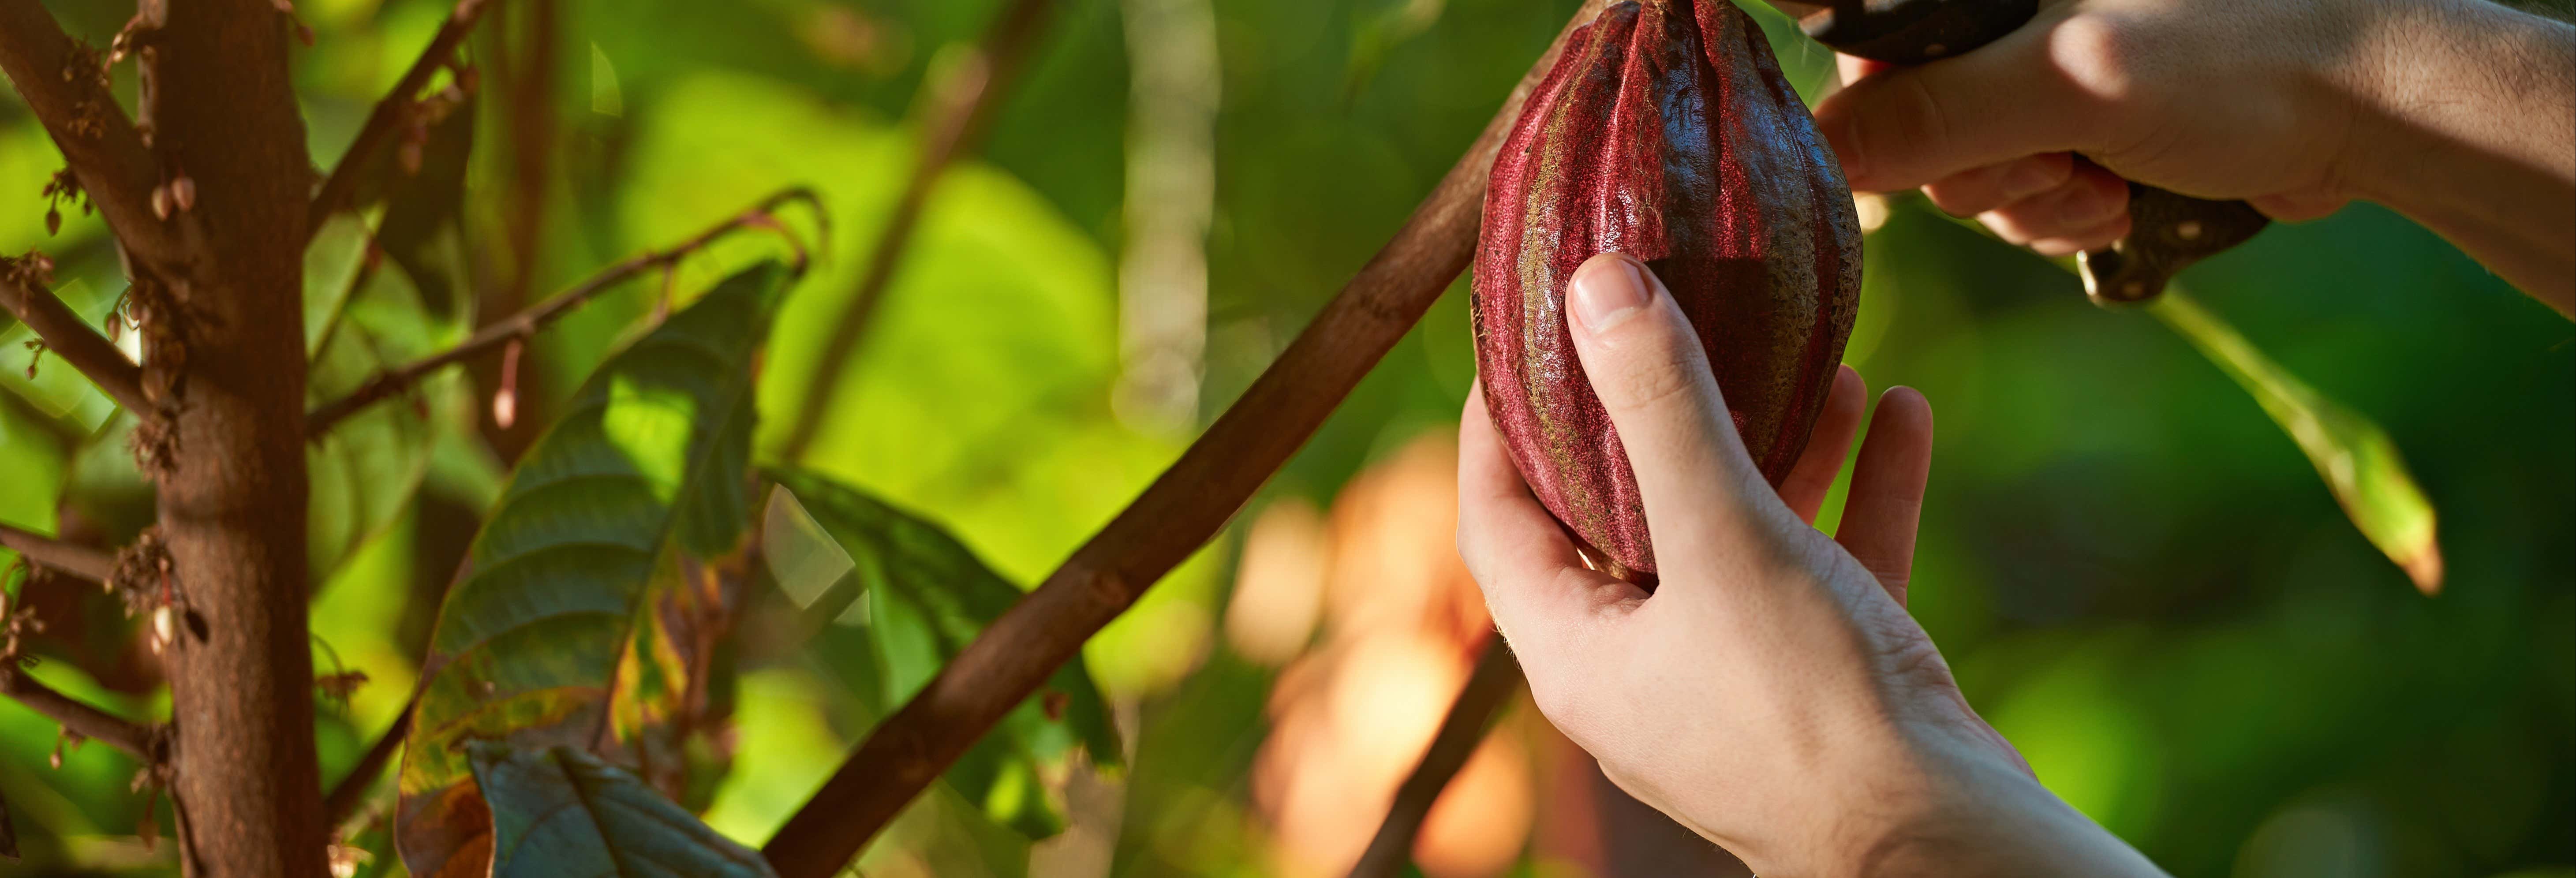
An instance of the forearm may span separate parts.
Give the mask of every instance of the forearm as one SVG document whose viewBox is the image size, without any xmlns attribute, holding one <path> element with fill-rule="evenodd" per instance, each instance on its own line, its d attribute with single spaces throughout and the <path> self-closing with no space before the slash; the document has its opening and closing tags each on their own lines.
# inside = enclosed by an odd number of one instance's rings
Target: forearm
<svg viewBox="0 0 2576 878">
<path fill-rule="evenodd" d="M 2360 55 L 2378 71 L 2363 81 L 2352 182 L 2362 196 L 2387 205 L 2437 232 L 2516 286 L 2565 313 L 2576 310 L 2576 27 L 2477 0 L 2423 0 L 2374 38 Z"/>
<path fill-rule="evenodd" d="M 1948 878 L 1953 875 L 1986 878 L 2051 878 L 2073 874 L 2103 878 L 2164 878 L 2165 873 L 2133 848 L 2055 796 L 2019 766 L 1969 748 L 1934 743 L 1930 752 L 1949 754 L 1935 761 L 1950 767 L 1936 772 L 1947 779 L 1937 784 L 1944 792 L 1918 803 L 1912 813 L 1850 838 L 1841 857 L 1817 870 L 1816 874 L 1865 878 Z"/>
<path fill-rule="evenodd" d="M 1974 875 L 1983 878 L 2051 878 L 2073 874 L 2106 878 L 2163 878 L 2167 875 L 2128 845 L 2054 798 L 2022 808 L 1985 810 L 1953 819 L 1983 821 L 1979 826 L 1930 826 L 1909 834 L 1892 835 L 1865 853 L 1858 868 L 1846 874 L 1860 878 L 1945 878 Z"/>
</svg>

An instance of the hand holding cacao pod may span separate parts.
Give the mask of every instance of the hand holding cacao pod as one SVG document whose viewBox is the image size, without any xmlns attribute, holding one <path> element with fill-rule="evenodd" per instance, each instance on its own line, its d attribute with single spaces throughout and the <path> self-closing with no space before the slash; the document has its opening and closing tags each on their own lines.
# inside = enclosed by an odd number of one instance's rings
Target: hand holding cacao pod
<svg viewBox="0 0 2576 878">
<path fill-rule="evenodd" d="M 1572 37 L 1499 150 L 1487 197 L 1473 284 L 1478 361 L 1488 407 L 1517 467 L 1543 505 L 1575 534 L 1605 572 L 1651 586 L 1656 568 L 1642 504 L 1627 456 L 1577 357 L 1566 320 L 1566 284 L 1578 266 L 1599 252 L 1621 252 L 1646 262 L 1662 279 L 1700 337 L 1744 445 L 1775 486 L 1799 457 L 1827 395 L 1855 315 L 1861 270 L 1860 229 L 1843 175 L 1755 23 L 1727 0 L 1647 0 L 1614 4 Z"/>
</svg>

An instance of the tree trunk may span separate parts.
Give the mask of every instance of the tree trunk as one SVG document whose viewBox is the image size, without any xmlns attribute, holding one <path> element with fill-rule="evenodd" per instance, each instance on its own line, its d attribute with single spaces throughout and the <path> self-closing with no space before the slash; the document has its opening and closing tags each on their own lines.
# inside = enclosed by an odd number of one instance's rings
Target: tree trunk
<svg viewBox="0 0 2576 878">
<path fill-rule="evenodd" d="M 165 333 L 148 332 L 147 383 L 168 387 L 177 397 L 166 466 L 160 467 L 158 529 L 169 552 L 173 643 L 166 647 L 177 723 L 173 794 L 180 808 L 179 843 L 191 876 L 318 878 L 325 873 L 326 844 L 313 733 L 312 670 L 307 624 L 305 373 L 301 297 L 301 261 L 312 172 L 288 69 L 287 20 L 270 0 L 144 0 L 146 90 L 143 105 L 172 213 L 192 212 L 205 232 L 204 246 L 183 277 L 169 279 Z"/>
</svg>

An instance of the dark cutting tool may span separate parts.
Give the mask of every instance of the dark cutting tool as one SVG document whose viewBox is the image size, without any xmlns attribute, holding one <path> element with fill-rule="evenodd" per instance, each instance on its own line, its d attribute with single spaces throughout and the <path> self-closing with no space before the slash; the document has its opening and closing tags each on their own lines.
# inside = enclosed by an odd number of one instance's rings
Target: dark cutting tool
<svg viewBox="0 0 2576 878">
<path fill-rule="evenodd" d="M 2107 249 L 2084 252 L 2079 260 L 2087 293 L 2099 305 L 2142 303 L 2159 295 L 2174 275 L 2190 265 L 2250 239 L 2270 221 L 2246 202 L 2199 199 L 2132 182 L 2130 186 L 2131 233 Z M 2037 15 L 2038 0 L 1830 0 L 1823 2 L 1772 0 L 1773 4 L 1800 20 L 1804 33 L 1838 52 L 1892 64 L 1919 64 L 1972 51 L 2022 26 Z"/>
</svg>

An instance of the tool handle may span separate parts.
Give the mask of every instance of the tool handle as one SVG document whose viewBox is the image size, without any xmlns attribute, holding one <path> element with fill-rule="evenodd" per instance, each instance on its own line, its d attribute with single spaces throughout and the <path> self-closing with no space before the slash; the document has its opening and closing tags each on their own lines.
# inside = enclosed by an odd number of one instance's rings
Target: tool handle
<svg viewBox="0 0 2576 878">
<path fill-rule="evenodd" d="M 2132 182 L 2130 186 L 2131 233 L 2108 248 L 2083 253 L 2079 261 L 2088 296 L 2099 305 L 2139 303 L 2156 298 L 2175 274 L 2191 264 L 2248 240 L 2270 221 L 2246 202 L 2199 199 Z M 1893 64 L 1919 64 L 1971 51 L 2016 30 L 2037 14 L 2038 0 L 1833 0 L 1826 8 L 1804 18 L 1802 28 L 1809 36 L 1841 53 Z"/>
</svg>

